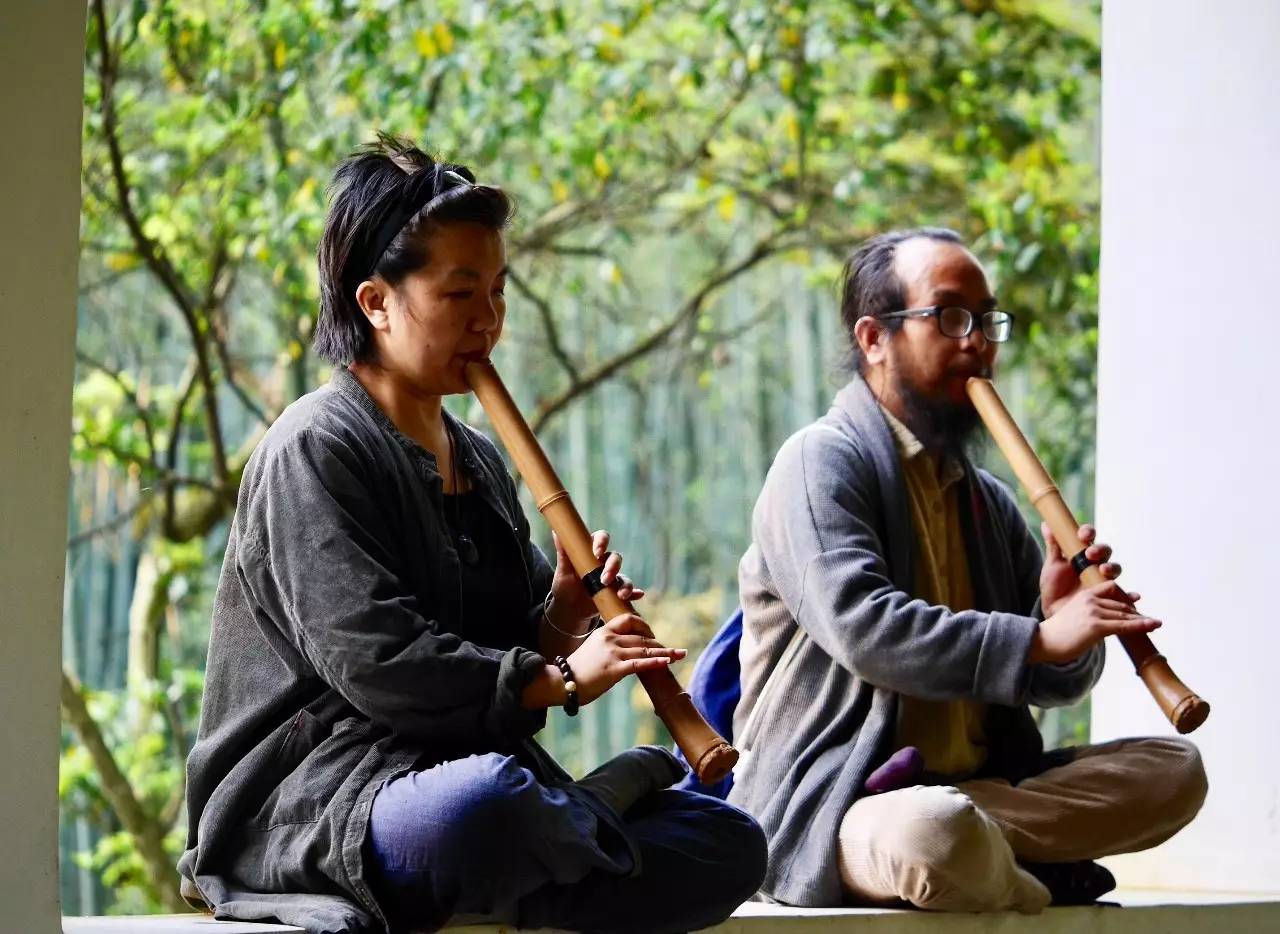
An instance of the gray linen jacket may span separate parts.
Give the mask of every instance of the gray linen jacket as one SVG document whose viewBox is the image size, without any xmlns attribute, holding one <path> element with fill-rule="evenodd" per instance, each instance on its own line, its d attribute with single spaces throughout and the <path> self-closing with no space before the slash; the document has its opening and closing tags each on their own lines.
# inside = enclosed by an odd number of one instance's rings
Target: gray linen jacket
<svg viewBox="0 0 1280 934">
<path fill-rule="evenodd" d="M 743 696 L 735 715 L 734 739 L 744 751 L 729 800 L 757 818 L 769 837 L 770 859 L 762 897 L 797 906 L 834 906 L 843 901 L 835 854 L 839 822 L 859 795 L 870 772 L 893 753 L 898 694 L 937 700 L 968 698 L 988 703 L 988 761 L 982 773 L 1019 780 L 1046 767 L 1042 743 L 1027 705 L 1058 706 L 1082 699 L 1101 674 L 1105 654 L 1101 644 L 1070 664 L 1027 666 L 1025 660 L 1039 617 L 1041 551 L 1008 492 L 996 478 L 968 463 L 958 487 L 976 609 L 959 613 L 912 598 L 914 532 L 898 456 L 889 427 L 864 380 L 856 378 L 838 393 L 827 414 L 791 437 L 777 453 L 753 513 L 751 544 L 739 568 L 744 625 L 741 655 Z"/>
<path fill-rule="evenodd" d="M 337 371 L 331 383 L 292 404 L 269 430 L 246 466 L 215 599 L 201 725 L 187 765 L 189 830 L 179 869 L 189 898 L 198 893 L 219 918 L 276 919 L 318 932 L 377 930 L 388 926 L 366 880 L 361 854 L 372 800 L 382 783 L 404 772 L 473 753 L 510 752 L 545 781 L 568 782 L 570 778 L 529 738 L 545 724 L 546 711 L 523 710 L 519 695 L 545 662 L 536 652 L 538 616 L 553 571 L 531 538 L 512 480 L 491 441 L 454 420 L 460 457 L 489 505 L 506 519 L 526 574 L 498 585 L 517 588 L 530 610 L 506 651 L 468 642 L 462 620 L 459 560 L 442 521 L 442 484 L 432 455 L 398 431 L 346 369 Z"/>
</svg>

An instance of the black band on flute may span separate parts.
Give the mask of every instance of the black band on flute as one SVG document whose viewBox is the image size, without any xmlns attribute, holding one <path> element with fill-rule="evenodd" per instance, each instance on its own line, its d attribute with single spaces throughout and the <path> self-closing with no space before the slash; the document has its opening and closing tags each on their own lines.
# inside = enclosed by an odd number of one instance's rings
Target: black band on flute
<svg viewBox="0 0 1280 934">
<path fill-rule="evenodd" d="M 1077 553 L 1071 560 L 1072 567 L 1078 575 L 1082 574 L 1086 568 L 1093 566 L 1099 563 L 1091 560 L 1086 557 L 1087 547 L 1086 548 Z"/>
<path fill-rule="evenodd" d="M 604 556 L 601 565 L 581 578 L 583 584 L 589 596 L 594 596 L 605 588 L 601 581 L 601 577 L 605 563 L 613 552 L 606 552 Z"/>
</svg>

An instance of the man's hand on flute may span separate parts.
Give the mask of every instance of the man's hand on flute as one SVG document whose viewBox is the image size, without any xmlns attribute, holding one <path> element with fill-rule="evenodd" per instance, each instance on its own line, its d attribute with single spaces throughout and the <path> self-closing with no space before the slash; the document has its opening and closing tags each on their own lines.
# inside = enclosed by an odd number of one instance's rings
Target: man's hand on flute
<svg viewBox="0 0 1280 934">
<path fill-rule="evenodd" d="M 1133 607 L 1141 595 L 1126 592 L 1112 579 L 1080 589 L 1063 603 L 1059 610 L 1039 624 L 1027 658 L 1028 664 L 1049 663 L 1061 664 L 1072 661 L 1109 635 L 1126 635 L 1151 632 L 1162 625 L 1161 621 L 1143 616 Z"/>
<path fill-rule="evenodd" d="M 1071 557 L 1063 554 L 1047 522 L 1041 522 L 1041 530 L 1046 546 L 1046 554 L 1040 578 L 1040 585 L 1044 615 L 1048 617 L 1058 612 L 1069 598 L 1082 588 L 1078 572 L 1072 567 Z M 1086 524 L 1079 527 L 1078 534 L 1081 548 L 1085 549 L 1085 557 L 1092 564 L 1097 565 L 1102 576 L 1108 580 L 1117 579 L 1121 572 L 1121 565 L 1111 562 L 1112 546 L 1095 542 L 1096 530 L 1094 526 Z"/>
</svg>

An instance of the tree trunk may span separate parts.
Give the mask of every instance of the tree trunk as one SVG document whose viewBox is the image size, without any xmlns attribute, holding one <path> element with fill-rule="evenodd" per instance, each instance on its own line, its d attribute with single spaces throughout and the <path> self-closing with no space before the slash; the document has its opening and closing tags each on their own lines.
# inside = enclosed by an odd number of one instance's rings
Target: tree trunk
<svg viewBox="0 0 1280 934">
<path fill-rule="evenodd" d="M 121 771 L 106 743 L 97 723 L 89 713 L 79 684 L 71 674 L 63 670 L 61 682 L 61 703 L 64 716 L 88 752 L 101 779 L 103 793 L 126 830 L 134 839 L 143 863 L 153 893 L 167 910 L 175 912 L 190 911 L 178 893 L 179 879 L 174 864 L 164 848 L 165 828 L 146 812 L 125 775 Z"/>
</svg>

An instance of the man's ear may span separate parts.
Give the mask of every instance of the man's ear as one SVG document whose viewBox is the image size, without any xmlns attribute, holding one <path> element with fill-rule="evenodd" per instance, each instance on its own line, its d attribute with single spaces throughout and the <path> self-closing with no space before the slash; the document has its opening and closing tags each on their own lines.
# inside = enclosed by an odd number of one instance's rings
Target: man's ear
<svg viewBox="0 0 1280 934">
<path fill-rule="evenodd" d="M 883 362 L 886 356 L 889 337 L 889 332 L 880 322 L 869 316 L 864 316 L 855 321 L 854 332 L 854 337 L 867 363 L 874 366 Z"/>
<path fill-rule="evenodd" d="M 389 313 L 387 305 L 390 289 L 384 282 L 369 279 L 364 281 L 358 286 L 355 294 L 356 302 L 374 330 L 386 331 L 389 326 Z"/>
</svg>

